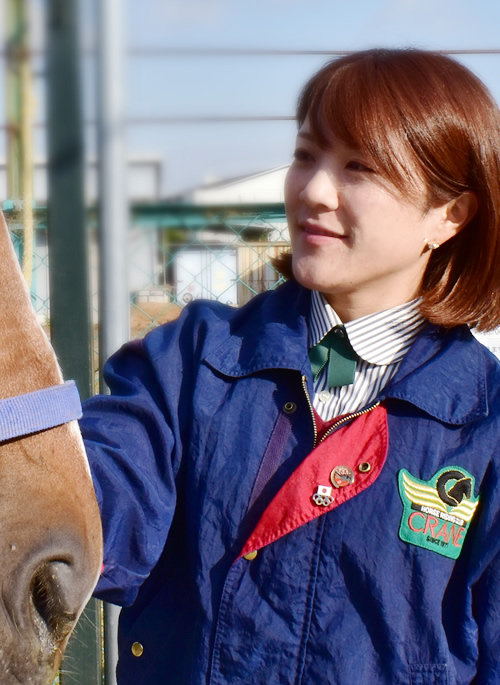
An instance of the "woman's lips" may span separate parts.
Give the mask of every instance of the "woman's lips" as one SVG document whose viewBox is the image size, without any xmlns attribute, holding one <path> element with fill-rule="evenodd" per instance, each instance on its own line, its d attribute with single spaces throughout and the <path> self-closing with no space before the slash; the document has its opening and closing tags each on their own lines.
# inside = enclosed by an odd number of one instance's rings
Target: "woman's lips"
<svg viewBox="0 0 500 685">
<path fill-rule="evenodd" d="M 335 231 L 309 221 L 299 223 L 299 227 L 303 234 L 304 239 L 308 242 L 324 244 L 323 243 L 339 240 L 345 240 L 346 236 Z"/>
</svg>

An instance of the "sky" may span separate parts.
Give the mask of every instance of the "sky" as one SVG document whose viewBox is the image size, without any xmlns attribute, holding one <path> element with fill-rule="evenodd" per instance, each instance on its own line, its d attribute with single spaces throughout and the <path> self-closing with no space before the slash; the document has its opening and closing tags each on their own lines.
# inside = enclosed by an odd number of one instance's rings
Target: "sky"
<svg viewBox="0 0 500 685">
<path fill-rule="evenodd" d="M 170 48 L 193 49 L 207 48 L 293 50 L 354 50 L 377 46 L 447 49 L 500 49 L 500 2 L 496 0 L 381 0 L 254 0 L 250 3 L 239 0 L 122 0 L 124 45 L 128 48 Z M 125 119 L 170 116 L 186 117 L 207 116 L 293 116 L 297 96 L 304 82 L 329 58 L 325 56 L 293 55 L 283 56 L 140 56 L 128 54 L 123 63 L 124 112 Z M 265 122 L 182 124 L 131 124 L 126 127 L 126 153 L 128 157 L 152 157 L 163 162 L 163 194 L 170 195 L 211 180 L 228 178 L 287 164 L 291 160 L 296 125 L 291 121 Z M 476 56 L 457 57 L 481 77 L 500 102 L 500 55 Z M 95 56 L 82 56 L 82 86 L 86 120 L 95 119 L 96 65 Z M 96 46 L 96 0 L 80 0 L 80 33 L 83 46 Z M 30 0 L 33 14 L 33 43 L 43 45 L 43 19 L 45 0 Z M 37 80 L 38 120 L 44 120 L 43 76 Z M 92 157 L 96 151 L 94 127 L 86 126 L 87 154 Z M 3 68 L 0 61 L 0 125 L 4 118 Z M 39 130 L 36 139 L 38 157 L 44 155 L 44 133 Z M 0 139 L 0 159 L 5 156 L 4 140 Z M 4 0 L 0 0 L 0 27 L 3 19 Z"/>
</svg>

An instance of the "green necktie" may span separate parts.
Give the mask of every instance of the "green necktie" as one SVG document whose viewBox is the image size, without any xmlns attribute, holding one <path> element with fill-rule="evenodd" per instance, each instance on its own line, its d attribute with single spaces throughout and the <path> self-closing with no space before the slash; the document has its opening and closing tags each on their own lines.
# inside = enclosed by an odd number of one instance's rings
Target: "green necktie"
<svg viewBox="0 0 500 685">
<path fill-rule="evenodd" d="M 328 387 L 330 388 L 353 384 L 358 357 L 351 345 L 348 339 L 344 326 L 340 325 L 330 330 L 328 334 L 316 345 L 309 350 L 309 356 L 313 377 L 315 381 L 325 366 L 328 365 Z"/>
</svg>

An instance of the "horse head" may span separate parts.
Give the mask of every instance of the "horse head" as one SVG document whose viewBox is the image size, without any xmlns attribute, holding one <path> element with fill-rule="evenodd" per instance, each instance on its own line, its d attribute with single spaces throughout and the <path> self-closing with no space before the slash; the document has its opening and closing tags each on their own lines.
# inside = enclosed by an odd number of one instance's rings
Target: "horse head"
<svg viewBox="0 0 500 685">
<path fill-rule="evenodd" d="M 3 217 L 0 212 L 0 341 L 0 598 L 0 682 L 4 685 L 49 685 L 53 681 L 70 635 L 97 581 L 102 563 L 102 535 L 99 513 L 83 444 L 71 405 L 76 405 L 74 389 L 64 383 L 55 355 L 45 334 L 38 322 Z M 25 428 L 11 430 L 7 424 L 20 422 Z M 45 422 L 46 412 L 53 417 Z"/>
</svg>

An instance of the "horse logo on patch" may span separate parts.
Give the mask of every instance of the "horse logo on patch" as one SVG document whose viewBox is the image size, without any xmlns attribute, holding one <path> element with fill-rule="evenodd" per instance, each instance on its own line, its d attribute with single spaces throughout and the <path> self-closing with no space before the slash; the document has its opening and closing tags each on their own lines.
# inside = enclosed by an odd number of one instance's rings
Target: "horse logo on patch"
<svg viewBox="0 0 500 685">
<path fill-rule="evenodd" d="M 403 468 L 398 474 L 399 491 L 404 507 L 399 533 L 400 538 L 404 541 L 438 553 L 455 560 L 459 556 L 471 520 L 478 504 L 478 497 L 474 497 L 475 478 L 461 467 L 449 466 L 440 470 L 428 481 L 418 480 Z"/>
</svg>

